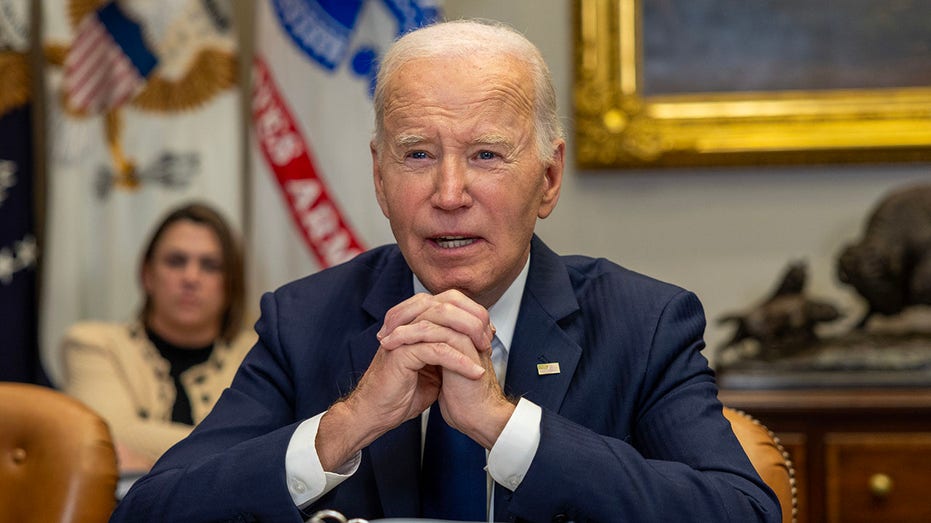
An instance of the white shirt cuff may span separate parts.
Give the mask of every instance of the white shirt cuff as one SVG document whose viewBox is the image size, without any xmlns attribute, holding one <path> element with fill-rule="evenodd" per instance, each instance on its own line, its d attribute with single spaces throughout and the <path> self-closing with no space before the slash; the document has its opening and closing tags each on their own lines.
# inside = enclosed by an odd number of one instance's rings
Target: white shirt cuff
<svg viewBox="0 0 931 523">
<path fill-rule="evenodd" d="M 334 472 L 325 472 L 320 462 L 315 446 L 315 442 L 319 424 L 324 412 L 304 421 L 299 425 L 290 438 L 285 457 L 285 469 L 289 493 L 296 506 L 302 508 L 314 502 L 341 483 L 356 472 L 361 460 L 361 452 L 356 454 Z"/>
<path fill-rule="evenodd" d="M 527 472 L 537 451 L 540 440 L 540 424 L 542 416 L 542 408 L 521 397 L 511 417 L 489 453 L 487 469 L 492 478 L 498 483 L 512 491 L 517 489 Z"/>
</svg>

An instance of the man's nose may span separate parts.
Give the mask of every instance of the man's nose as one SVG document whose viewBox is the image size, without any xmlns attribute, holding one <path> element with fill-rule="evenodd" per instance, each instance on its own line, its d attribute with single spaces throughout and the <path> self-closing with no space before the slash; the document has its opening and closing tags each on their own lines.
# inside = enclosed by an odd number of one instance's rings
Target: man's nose
<svg viewBox="0 0 931 523">
<path fill-rule="evenodd" d="M 467 165 L 454 158 L 446 157 L 440 163 L 435 178 L 435 187 L 433 197 L 433 204 L 438 208 L 450 210 L 471 205 L 472 200 L 469 193 L 470 179 Z"/>
</svg>

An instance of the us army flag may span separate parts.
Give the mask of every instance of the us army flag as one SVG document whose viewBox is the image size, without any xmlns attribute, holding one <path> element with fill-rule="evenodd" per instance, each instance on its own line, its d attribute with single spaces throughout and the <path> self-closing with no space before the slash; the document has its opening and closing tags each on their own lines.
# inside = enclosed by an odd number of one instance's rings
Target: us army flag
<svg viewBox="0 0 931 523">
<path fill-rule="evenodd" d="M 437 2 L 421 0 L 263 0 L 256 3 L 256 38 L 253 68 L 252 115 L 252 162 L 250 287 L 253 298 L 284 283 L 348 259 L 364 249 L 393 241 L 389 227 L 375 201 L 369 144 L 374 126 L 371 96 L 377 59 L 396 36 L 414 27 L 434 21 L 438 14 Z"/>
<path fill-rule="evenodd" d="M 238 151 L 242 135 L 240 106 L 236 84 L 238 60 L 231 1 L 173 0 L 154 2 L 146 0 L 43 0 L 47 98 L 49 102 L 47 135 L 49 143 L 47 236 L 41 306 L 41 342 L 44 361 L 53 381 L 61 382 L 58 346 L 68 326 L 78 320 L 126 321 L 133 318 L 141 305 L 139 286 L 139 255 L 157 221 L 173 206 L 194 199 L 206 200 L 223 212 L 237 230 L 241 230 L 242 167 Z"/>
<path fill-rule="evenodd" d="M 35 98 L 28 66 L 28 54 L 30 42 L 30 12 L 31 4 L 29 0 L 0 0 L 0 338 L 0 381 L 45 383 L 39 362 L 37 335 L 36 261 L 37 249 L 34 231 L 34 204 L 30 110 Z"/>
</svg>

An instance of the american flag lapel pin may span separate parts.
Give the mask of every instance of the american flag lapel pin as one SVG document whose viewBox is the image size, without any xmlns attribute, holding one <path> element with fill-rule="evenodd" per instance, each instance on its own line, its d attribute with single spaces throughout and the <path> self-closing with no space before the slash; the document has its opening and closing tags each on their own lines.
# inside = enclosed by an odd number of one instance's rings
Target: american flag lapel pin
<svg viewBox="0 0 931 523">
<path fill-rule="evenodd" d="M 554 362 L 550 363 L 537 363 L 537 373 L 541 376 L 545 375 L 560 374 L 560 367 L 558 362 Z"/>
</svg>

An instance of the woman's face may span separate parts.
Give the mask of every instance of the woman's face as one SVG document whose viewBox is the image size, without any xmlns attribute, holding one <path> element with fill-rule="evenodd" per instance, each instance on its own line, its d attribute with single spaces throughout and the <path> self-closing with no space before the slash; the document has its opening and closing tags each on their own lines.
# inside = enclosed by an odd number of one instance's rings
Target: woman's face
<svg viewBox="0 0 931 523">
<path fill-rule="evenodd" d="M 149 297 L 151 306 L 146 324 L 158 334 L 172 341 L 192 337 L 203 339 L 209 332 L 211 340 L 220 334 L 222 314 L 226 304 L 224 279 L 225 271 L 223 253 L 219 239 L 209 226 L 189 221 L 181 220 L 169 226 L 163 233 L 153 251 L 152 258 L 144 265 L 142 278 L 145 291 Z"/>
</svg>

